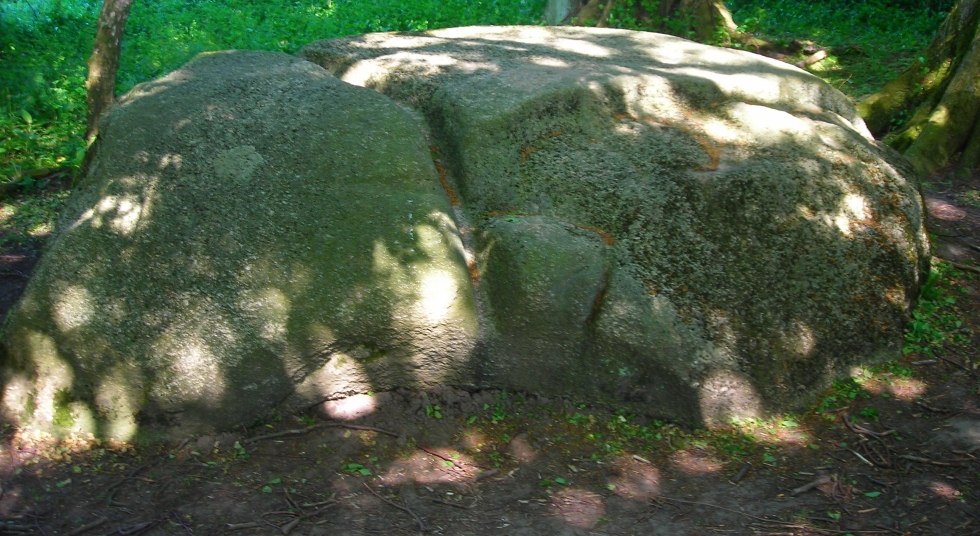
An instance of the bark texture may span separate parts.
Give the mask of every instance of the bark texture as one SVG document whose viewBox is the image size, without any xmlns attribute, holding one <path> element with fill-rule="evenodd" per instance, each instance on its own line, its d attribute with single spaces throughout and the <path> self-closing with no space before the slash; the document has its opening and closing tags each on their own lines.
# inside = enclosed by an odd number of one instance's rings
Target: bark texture
<svg viewBox="0 0 980 536">
<path fill-rule="evenodd" d="M 133 0 L 105 0 L 101 9 L 92 53 L 88 62 L 88 74 L 86 82 L 88 117 L 85 139 L 90 142 L 98 133 L 98 121 L 102 114 L 113 103 L 116 77 L 119 63 L 121 41 Z"/>
<path fill-rule="evenodd" d="M 919 173 L 929 174 L 958 160 L 959 167 L 966 171 L 980 166 L 980 41 L 980 0 L 958 0 L 919 63 L 911 67 L 877 93 L 860 102 L 859 110 L 870 130 L 909 158 Z"/>
<path fill-rule="evenodd" d="M 673 0 L 660 2 L 660 10 L 663 17 L 689 17 L 691 28 L 699 40 L 707 40 L 717 36 L 721 31 L 727 38 L 737 34 L 737 27 L 723 0 Z"/>
<path fill-rule="evenodd" d="M 590 0 L 583 2 L 572 20 L 576 24 L 593 25 L 599 27 L 608 26 L 610 16 L 614 9 L 627 10 L 632 18 L 643 26 L 658 30 L 669 30 L 669 33 L 678 33 L 677 21 L 683 21 L 687 27 L 681 33 L 689 32 L 698 41 L 714 41 L 719 35 L 727 39 L 735 38 L 738 34 L 737 28 L 723 0 L 664 0 L 658 3 L 643 2 L 636 0 Z M 576 4 L 576 2 L 568 2 L 552 1 L 553 4 Z M 667 21 L 675 22 L 668 25 Z"/>
</svg>

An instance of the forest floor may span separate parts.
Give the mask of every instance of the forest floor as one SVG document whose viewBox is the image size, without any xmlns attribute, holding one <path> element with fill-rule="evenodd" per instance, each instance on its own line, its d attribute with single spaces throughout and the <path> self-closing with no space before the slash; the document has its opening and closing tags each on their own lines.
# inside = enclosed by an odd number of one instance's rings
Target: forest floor
<svg viewBox="0 0 980 536">
<path fill-rule="evenodd" d="M 980 534 L 980 355 L 980 277 L 967 267 L 948 276 L 944 285 L 955 295 L 959 332 L 971 338 L 954 347 L 909 355 L 899 362 L 861 372 L 851 381 L 839 382 L 808 412 L 716 431 L 693 431 L 599 407 L 517 393 L 443 391 L 424 393 L 394 392 L 354 398 L 238 433 L 188 438 L 178 443 L 138 446 L 81 439 L 52 442 L 16 437 L 8 427 L 0 429 L 0 534 L 81 535 L 232 534 L 353 535 L 376 534 L 654 535 L 755 534 Z M 963 266 L 976 266 L 980 253 L 980 176 L 952 187 L 936 179 L 926 194 L 936 253 Z M 0 303 L 4 313 L 21 291 L 36 259 L 38 242 L 10 249 L 0 255 Z"/>
</svg>

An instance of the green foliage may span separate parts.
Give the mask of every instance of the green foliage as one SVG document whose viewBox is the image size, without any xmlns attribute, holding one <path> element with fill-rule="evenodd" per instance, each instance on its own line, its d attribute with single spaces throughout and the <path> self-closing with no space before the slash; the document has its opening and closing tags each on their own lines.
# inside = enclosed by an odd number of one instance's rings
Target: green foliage
<svg viewBox="0 0 980 536">
<path fill-rule="evenodd" d="M 963 192 L 956 195 L 957 200 L 961 203 L 975 207 L 980 208 L 980 190 L 972 189 Z"/>
<path fill-rule="evenodd" d="M 390 0 L 295 0 L 284 2 L 265 0 L 156 0 L 134 2 L 125 34 L 117 87 L 118 93 L 176 68 L 201 51 L 228 49 L 254 49 L 292 52 L 312 41 L 375 31 L 419 31 L 446 27 L 485 24 L 538 24 L 546 0 L 415 0 L 409 3 Z M 0 3 L 0 124 L 0 182 L 18 181 L 25 170 L 65 166 L 77 168 L 81 162 L 86 109 L 84 85 L 87 58 L 91 51 L 101 1 L 89 0 L 11 0 Z"/>
<path fill-rule="evenodd" d="M 847 378 L 835 382 L 827 395 L 823 397 L 817 407 L 817 411 L 821 413 L 838 409 L 848 405 L 859 397 L 867 398 L 869 395 L 854 378 Z"/>
<path fill-rule="evenodd" d="M 430 404 L 425 406 L 425 410 L 427 417 L 439 420 L 443 418 L 443 415 L 441 406 L 437 404 Z"/>
<path fill-rule="evenodd" d="M 348 463 L 343 466 L 343 470 L 346 472 L 362 476 L 371 476 L 372 472 L 370 468 L 368 468 L 361 464 L 357 463 Z"/>
<path fill-rule="evenodd" d="M 879 417 L 879 411 L 874 406 L 868 406 L 861 409 L 859 415 L 867 420 L 872 421 L 878 421 Z"/>
<path fill-rule="evenodd" d="M 77 166 L 80 162 L 85 115 L 84 79 L 86 55 L 91 49 L 98 2 L 37 2 L 13 1 L 0 4 L 0 77 L 0 182 L 20 181 L 22 171 L 63 166 Z"/>
<path fill-rule="evenodd" d="M 945 0 L 926 1 L 882 0 L 820 0 L 803 5 L 793 0 L 729 0 L 727 3 L 740 30 L 757 34 L 773 42 L 787 44 L 793 40 L 812 40 L 818 47 L 830 49 L 830 58 L 813 66 L 817 74 L 849 95 L 856 98 L 876 91 L 914 62 L 918 54 L 927 47 L 952 2 Z"/>
<path fill-rule="evenodd" d="M 950 280 L 954 271 L 949 264 L 940 262 L 934 265 L 920 294 L 919 299 L 906 332 L 903 354 L 920 354 L 932 356 L 949 344 L 962 344 L 967 340 L 962 330 L 962 321 L 956 308 L 957 299 L 951 288 Z"/>
</svg>

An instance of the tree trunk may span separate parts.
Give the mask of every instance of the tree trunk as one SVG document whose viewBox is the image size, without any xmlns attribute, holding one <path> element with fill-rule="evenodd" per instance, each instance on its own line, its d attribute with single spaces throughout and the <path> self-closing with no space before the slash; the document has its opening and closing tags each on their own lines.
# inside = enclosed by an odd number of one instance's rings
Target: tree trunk
<svg viewBox="0 0 980 536">
<path fill-rule="evenodd" d="M 965 171 L 980 166 L 980 54 L 980 0 L 958 0 L 919 64 L 911 67 L 877 93 L 864 99 L 858 107 L 870 130 L 909 158 L 918 172 L 924 174 L 932 173 L 954 162 L 959 154 L 959 167 Z"/>
<path fill-rule="evenodd" d="M 660 17 L 665 18 L 685 18 L 689 21 L 690 29 L 699 41 L 709 41 L 719 37 L 730 39 L 738 33 L 736 25 L 723 0 L 662 0 L 659 5 Z"/>
<path fill-rule="evenodd" d="M 575 24 L 603 27 L 608 25 L 611 13 L 620 23 L 623 19 L 631 22 L 630 26 L 657 31 L 662 31 L 696 39 L 702 42 L 720 42 L 728 43 L 736 41 L 753 48 L 758 48 L 765 43 L 739 31 L 723 0 L 662 0 L 658 3 L 643 2 L 638 0 L 589 0 L 584 2 L 553 0 L 548 4 L 570 6 L 575 17 L 570 20 Z"/>
<path fill-rule="evenodd" d="M 88 119 L 85 140 L 90 143 L 98 134 L 98 123 L 101 116 L 114 100 L 115 81 L 119 63 L 120 47 L 125 26 L 133 0 L 104 0 L 100 14 L 92 53 L 88 62 L 88 76 L 86 80 Z"/>
<path fill-rule="evenodd" d="M 546 24 L 551 25 L 557 25 L 564 24 L 570 21 L 575 12 L 582 6 L 579 0 L 548 0 L 546 6 L 544 16 Z"/>
</svg>

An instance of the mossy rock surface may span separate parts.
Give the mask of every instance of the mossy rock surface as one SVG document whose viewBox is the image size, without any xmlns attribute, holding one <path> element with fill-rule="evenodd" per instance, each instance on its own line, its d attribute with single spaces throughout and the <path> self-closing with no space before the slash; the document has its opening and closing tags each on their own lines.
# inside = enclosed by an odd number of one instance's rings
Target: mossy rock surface
<svg viewBox="0 0 980 536">
<path fill-rule="evenodd" d="M 105 121 L 90 171 L 72 196 L 60 230 L 6 329 L 6 411 L 29 423 L 66 425 L 116 436 L 131 433 L 142 423 L 225 429 L 266 419 L 271 411 L 352 392 L 461 382 L 478 329 L 459 239 L 428 151 L 413 120 L 387 97 L 343 83 L 312 63 L 281 53 L 225 52 L 203 55 L 164 78 L 137 87 L 121 99 Z M 37 399 L 33 412 L 24 412 L 26 398 Z"/>
<path fill-rule="evenodd" d="M 760 56 L 651 33 L 587 28 L 478 27 L 441 30 L 418 35 L 373 34 L 311 44 L 300 53 L 351 83 L 371 87 L 416 110 L 438 142 L 473 226 L 497 228 L 500 216 L 547 219 L 567 228 L 593 230 L 609 244 L 600 253 L 607 263 L 609 288 L 597 299 L 591 320 L 553 344 L 555 361 L 579 360 L 563 381 L 580 395 L 636 400 L 657 412 L 689 422 L 723 422 L 729 417 L 797 408 L 852 364 L 899 356 L 903 328 L 929 258 L 921 200 L 907 161 L 874 141 L 852 104 L 842 93 L 800 69 Z M 494 288 L 519 288 L 525 272 L 501 269 L 493 262 L 496 234 L 490 231 L 477 245 L 486 290 L 494 303 Z M 506 348 L 517 332 L 548 332 L 551 315 L 538 322 L 494 334 Z M 596 260 L 573 261 L 552 273 L 573 273 Z M 566 252 L 553 258 L 568 258 L 578 247 L 570 236 Z M 491 306 L 486 314 L 499 317 L 502 310 Z M 487 324 L 498 327 L 507 323 L 499 318 Z"/>
<path fill-rule="evenodd" d="M 310 44 L 299 58 L 274 53 L 228 52 L 203 55 L 169 76 L 134 88 L 105 119 L 90 167 L 21 303 L 5 326 L 3 416 L 27 427 L 87 430 L 117 438 L 163 426 L 228 429 L 327 398 L 404 387 L 424 389 L 439 385 L 504 388 L 632 405 L 636 410 L 697 425 L 797 408 L 852 365 L 898 356 L 903 328 L 928 258 L 921 202 L 906 161 L 873 141 L 846 96 L 799 69 L 757 56 L 651 33 L 579 28 L 455 28 L 420 34 L 375 34 Z"/>
</svg>

